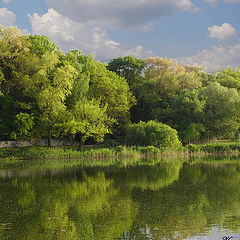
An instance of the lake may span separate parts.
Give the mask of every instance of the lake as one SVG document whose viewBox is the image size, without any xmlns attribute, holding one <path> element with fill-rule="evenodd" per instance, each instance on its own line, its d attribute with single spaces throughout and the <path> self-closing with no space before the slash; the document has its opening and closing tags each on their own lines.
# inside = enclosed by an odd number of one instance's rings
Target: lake
<svg viewBox="0 0 240 240">
<path fill-rule="evenodd" d="M 145 161 L 131 165 L 125 164 L 106 166 L 90 167 L 79 164 L 72 165 L 68 162 L 56 163 L 33 161 L 10 162 L 0 164 L 0 240 L 54 240 L 58 239 L 67 240 L 81 239 L 85 240 L 118 239 L 140 240 L 151 239 L 228 239 L 240 239 L 240 159 L 230 160 L 216 160 L 212 162 L 207 160 L 186 161 L 179 159 L 160 162 L 156 161 Z"/>
</svg>

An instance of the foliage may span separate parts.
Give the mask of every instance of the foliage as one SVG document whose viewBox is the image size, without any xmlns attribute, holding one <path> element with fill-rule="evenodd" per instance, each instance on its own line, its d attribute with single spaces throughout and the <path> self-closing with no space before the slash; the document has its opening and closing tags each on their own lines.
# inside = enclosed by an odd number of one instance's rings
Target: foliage
<svg viewBox="0 0 240 240">
<path fill-rule="evenodd" d="M 103 64 L 96 62 L 96 73 L 91 77 L 90 82 L 89 96 L 100 100 L 103 104 L 107 104 L 107 114 L 112 118 L 116 120 L 116 124 L 114 125 L 115 129 L 115 133 L 119 134 L 123 134 L 127 124 L 130 122 L 129 110 L 135 103 L 135 99 L 130 90 L 126 80 L 124 78 L 120 77 L 115 73 L 107 70 Z"/>
<path fill-rule="evenodd" d="M 119 57 L 111 60 L 108 64 L 107 69 L 116 73 L 121 77 L 124 77 L 127 81 L 129 85 L 131 90 L 134 91 L 136 86 L 142 78 L 143 71 L 145 67 L 145 63 L 144 60 L 138 59 L 131 56 L 128 56 L 124 57 Z"/>
<path fill-rule="evenodd" d="M 186 143 L 190 141 L 198 141 L 204 131 L 203 118 L 204 117 L 203 113 L 203 109 L 205 104 L 204 100 L 199 98 L 199 90 L 185 90 L 181 92 L 181 93 L 175 100 L 173 104 L 173 107 L 170 116 L 171 116 L 171 120 L 174 124 L 174 125 L 179 132 L 179 134 L 183 142 Z"/>
<path fill-rule="evenodd" d="M 105 65 L 99 62 L 95 61 L 93 55 L 85 55 L 79 51 L 71 51 L 63 58 L 68 62 L 75 68 L 77 73 L 74 81 L 73 88 L 70 95 L 67 99 L 67 104 L 69 109 L 75 109 L 75 105 L 80 102 L 86 102 L 86 99 L 90 101 L 94 99 L 102 104 L 99 105 L 105 106 L 105 112 L 109 119 L 112 119 L 114 124 L 109 124 L 109 132 L 113 132 L 119 134 L 124 132 L 125 127 L 129 122 L 129 111 L 133 104 L 135 104 L 135 99 L 130 91 L 129 87 L 126 80 L 113 72 L 107 70 Z"/>
<path fill-rule="evenodd" d="M 71 113 L 74 118 L 74 122 L 73 125 L 75 129 L 76 130 L 72 129 L 70 131 L 75 134 L 80 134 L 81 138 L 81 143 L 84 143 L 87 139 L 92 137 L 96 142 L 101 142 L 104 140 L 104 136 L 109 133 L 111 133 L 111 127 L 114 122 L 114 119 L 113 119 L 107 115 L 106 110 L 107 112 L 107 103 L 103 106 L 101 106 L 100 102 L 94 99 L 93 99 L 89 101 L 85 99 L 81 101 L 77 102 L 74 108 Z"/>
<path fill-rule="evenodd" d="M 26 36 L 22 35 L 18 29 L 14 27 L 10 27 L 7 29 L 0 25 L 0 79 L 1 83 L 0 87 L 0 106 L 1 104 L 0 113 L 0 125 L 1 137 L 5 139 L 9 139 L 11 135 L 14 130 L 14 123 L 17 114 L 21 113 L 30 113 L 34 108 L 34 102 L 35 96 L 34 83 L 31 78 L 33 73 L 38 69 L 38 60 L 35 56 L 31 54 L 30 49 L 30 44 L 28 41 Z"/>
<path fill-rule="evenodd" d="M 47 36 L 41 35 L 43 36 L 35 35 L 30 35 L 29 38 L 29 40 L 31 44 L 30 48 L 32 52 L 39 56 L 41 56 L 48 52 L 48 53 L 57 52 L 59 51 L 59 49 L 54 42 L 52 42 Z"/>
<path fill-rule="evenodd" d="M 199 145 L 191 144 L 187 145 L 187 148 L 190 153 L 192 152 L 193 153 L 201 152 L 210 153 L 218 153 L 231 152 L 235 152 L 239 153 L 240 151 L 240 144 L 239 142 L 235 142 L 223 143 L 219 142 L 217 143 L 205 144 Z"/>
<path fill-rule="evenodd" d="M 16 115 L 16 120 L 14 122 L 14 127 L 16 130 L 17 131 L 12 133 L 13 139 L 20 138 L 24 138 L 29 137 L 31 136 L 31 132 L 34 125 L 34 118 L 33 116 L 26 113 L 18 113 L 20 114 Z"/>
<path fill-rule="evenodd" d="M 191 123 L 188 127 L 184 133 L 184 137 L 183 135 L 184 142 L 189 142 L 187 143 L 194 142 L 198 142 L 200 140 L 201 134 L 202 136 L 205 131 L 205 128 L 203 124 L 197 123 L 198 124 L 194 123 Z"/>
<path fill-rule="evenodd" d="M 146 145 L 144 146 L 150 145 L 159 146 L 165 148 L 177 148 L 181 146 L 181 143 L 178 138 L 176 130 L 165 124 L 155 121 L 152 120 L 146 123 L 141 121 L 137 124 L 132 124 L 128 127 L 126 136 L 127 142 L 130 145 Z"/>
<path fill-rule="evenodd" d="M 66 107 L 65 103 L 66 97 L 70 94 L 73 87 L 73 80 L 75 73 L 75 69 L 71 65 L 66 62 L 62 62 L 62 66 L 58 64 L 60 63 L 57 53 L 45 53 L 41 58 L 41 62 L 42 62 L 40 70 L 34 75 L 34 78 L 41 83 L 42 87 L 39 92 L 37 98 L 37 103 L 39 107 L 41 113 L 40 120 L 42 122 L 42 126 L 47 130 L 49 141 L 49 145 L 51 145 L 50 139 L 53 131 L 55 130 L 55 127 L 59 127 L 59 123 L 63 127 L 66 120 Z M 45 64 L 49 62 L 51 64 Z"/>
<path fill-rule="evenodd" d="M 219 70 L 215 77 L 217 82 L 221 84 L 223 86 L 230 88 L 236 88 L 239 92 L 240 88 L 240 69 L 238 68 L 235 69 L 231 68 L 227 68 L 223 70 Z"/>
<path fill-rule="evenodd" d="M 0 25 L 0 136 L 2 140 L 48 137 L 50 146 L 52 137 L 64 137 L 80 139 L 82 143 L 86 141 L 102 142 L 106 137 L 111 140 L 124 141 L 127 126 L 132 123 L 139 123 L 139 138 L 134 139 L 134 144 L 143 145 L 150 144 L 160 145 L 153 133 L 148 135 L 149 139 L 144 141 L 146 135 L 144 122 L 150 121 L 148 127 L 150 132 L 157 128 L 153 120 L 166 124 L 177 130 L 183 143 L 196 143 L 218 138 L 234 139 L 239 135 L 240 123 L 239 113 L 240 109 L 240 70 L 229 68 L 211 73 L 204 72 L 202 68 L 191 66 L 183 66 L 171 59 L 158 57 L 142 60 L 131 56 L 121 57 L 110 60 L 108 65 L 95 60 L 93 55 L 87 55 L 78 50 L 71 51 L 65 54 L 61 52 L 57 45 L 46 36 L 25 36 L 15 27 L 4 28 Z"/>
<path fill-rule="evenodd" d="M 163 122 L 172 126 L 175 127 L 170 121 L 172 117 L 172 109 L 174 108 L 174 104 L 177 98 L 181 95 L 182 91 L 188 90 L 190 91 L 201 88 L 201 84 L 202 85 L 200 76 L 198 72 L 194 71 L 187 70 L 182 66 L 178 64 L 171 59 L 165 59 L 157 57 L 158 58 L 147 58 L 145 61 L 146 67 L 144 73 L 144 78 L 136 89 L 137 93 L 136 95 L 138 104 L 133 110 L 132 118 L 133 122 L 137 122 L 141 120 L 146 121 L 156 119 L 161 122 Z"/>
<path fill-rule="evenodd" d="M 216 137 L 222 137 L 233 138 L 237 133 L 240 126 L 239 123 L 240 99 L 240 95 L 236 89 L 229 89 L 220 85 L 220 84 L 215 82 L 202 89 L 200 93 L 205 102 L 204 109 L 203 108 L 204 114 L 204 124 L 206 131 L 207 136 Z"/>
</svg>

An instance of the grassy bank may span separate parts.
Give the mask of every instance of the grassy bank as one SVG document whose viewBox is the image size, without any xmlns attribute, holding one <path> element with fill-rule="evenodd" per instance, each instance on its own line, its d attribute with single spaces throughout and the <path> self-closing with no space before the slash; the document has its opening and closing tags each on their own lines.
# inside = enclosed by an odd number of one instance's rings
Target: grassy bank
<svg viewBox="0 0 240 240">
<path fill-rule="evenodd" d="M 199 153 L 208 153 L 213 154 L 232 153 L 240 153 L 240 142 L 227 142 L 223 143 L 219 143 L 203 144 L 196 145 L 194 144 L 190 144 L 186 146 L 186 152 L 187 150 L 190 154 Z"/>
<path fill-rule="evenodd" d="M 76 147 L 55 147 L 51 148 L 43 147 L 13 148 L 4 148 L 0 149 L 0 159 L 12 160 L 23 159 L 90 159 L 121 158 L 144 158 L 162 156 L 184 156 L 198 154 L 220 154 L 224 153 L 228 154 L 231 153 L 236 154 L 240 153 L 240 143 L 236 142 L 237 143 L 221 143 L 207 144 L 197 145 L 191 144 L 174 150 L 170 149 L 164 149 L 152 146 L 142 147 L 133 146 L 133 147 L 122 146 L 112 147 L 101 147 L 83 148 L 79 149 Z"/>
<path fill-rule="evenodd" d="M 183 153 L 184 149 L 174 150 L 169 150 L 171 149 L 166 150 L 152 146 L 142 147 L 134 147 L 118 146 L 116 147 L 103 147 L 83 148 L 79 149 L 76 147 L 56 147 L 52 148 L 42 147 L 15 148 L 10 148 L 0 149 L 0 159 L 14 160 L 17 159 L 94 159 L 117 158 L 135 158 L 153 157 L 163 155 L 165 156 L 170 155 L 177 155 Z"/>
</svg>

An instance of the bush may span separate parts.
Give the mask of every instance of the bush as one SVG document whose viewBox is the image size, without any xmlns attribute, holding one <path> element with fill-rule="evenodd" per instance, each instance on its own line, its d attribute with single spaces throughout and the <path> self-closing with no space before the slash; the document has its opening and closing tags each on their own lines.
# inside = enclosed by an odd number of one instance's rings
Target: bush
<svg viewBox="0 0 240 240">
<path fill-rule="evenodd" d="M 211 153 L 217 153 L 236 152 L 240 152 L 240 143 L 236 142 L 230 143 L 222 143 L 218 142 L 220 143 L 205 144 L 201 145 L 190 144 L 186 146 L 189 152 L 192 153 L 200 152 Z"/>
<path fill-rule="evenodd" d="M 154 146 L 158 146 L 164 148 L 178 148 L 182 145 L 178 138 L 177 131 L 169 126 L 165 124 L 155 121 L 157 120 L 152 120 L 146 123 L 141 121 L 137 124 L 133 124 L 129 125 L 127 129 L 126 136 L 127 144 L 130 145 L 150 146 L 150 145 Z"/>
<path fill-rule="evenodd" d="M 236 143 L 238 142 L 234 143 L 220 143 L 210 144 L 206 144 L 201 146 L 201 150 L 204 152 L 212 153 L 219 152 L 229 152 L 238 151 L 239 153 L 240 149 L 240 143 Z"/>
<path fill-rule="evenodd" d="M 191 153 L 195 153 L 200 151 L 200 145 L 190 144 L 186 146 L 189 152 Z"/>
<path fill-rule="evenodd" d="M 153 146 L 148 146 L 146 147 L 139 147 L 138 150 L 142 153 L 140 154 L 149 155 L 156 155 L 160 153 L 161 153 L 160 149 Z"/>
</svg>

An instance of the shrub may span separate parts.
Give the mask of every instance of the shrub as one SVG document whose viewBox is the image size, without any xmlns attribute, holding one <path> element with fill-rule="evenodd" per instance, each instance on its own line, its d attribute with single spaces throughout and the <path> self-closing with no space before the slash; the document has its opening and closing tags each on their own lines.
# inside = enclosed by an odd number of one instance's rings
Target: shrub
<svg viewBox="0 0 240 240">
<path fill-rule="evenodd" d="M 149 146 L 145 147 L 139 147 L 138 149 L 142 154 L 149 155 L 156 155 L 160 153 L 161 153 L 160 149 L 153 146 Z"/>
<path fill-rule="evenodd" d="M 127 144 L 130 145 L 151 146 L 149 145 L 158 146 L 164 148 L 177 148 L 181 146 L 181 143 L 178 138 L 177 131 L 169 126 L 165 124 L 156 121 L 156 120 L 152 120 L 148 122 L 143 122 L 141 121 L 137 124 L 133 124 L 129 125 L 127 129 L 126 136 Z"/>
<path fill-rule="evenodd" d="M 186 146 L 189 152 L 191 153 L 195 153 L 200 151 L 200 145 L 190 144 Z"/>
</svg>

